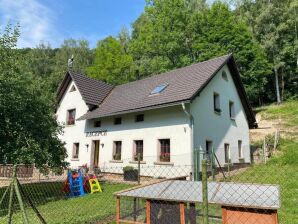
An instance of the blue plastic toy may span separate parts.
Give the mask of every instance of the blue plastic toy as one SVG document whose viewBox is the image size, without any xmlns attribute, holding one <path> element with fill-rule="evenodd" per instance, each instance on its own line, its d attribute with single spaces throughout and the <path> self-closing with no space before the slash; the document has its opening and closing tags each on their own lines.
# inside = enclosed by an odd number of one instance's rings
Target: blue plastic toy
<svg viewBox="0 0 298 224">
<path fill-rule="evenodd" d="M 71 170 L 68 170 L 68 174 L 69 192 L 69 197 L 73 197 L 84 196 L 85 194 L 83 184 L 83 177 L 81 172 L 79 169 L 77 173 L 73 174 Z"/>
</svg>

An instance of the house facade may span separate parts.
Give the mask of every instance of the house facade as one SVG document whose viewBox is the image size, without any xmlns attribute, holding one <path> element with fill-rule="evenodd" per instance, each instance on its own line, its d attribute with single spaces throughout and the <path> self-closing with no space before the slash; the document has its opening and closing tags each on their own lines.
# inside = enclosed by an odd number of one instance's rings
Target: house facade
<svg viewBox="0 0 298 224">
<path fill-rule="evenodd" d="M 68 155 L 67 160 L 73 168 L 86 164 L 92 168 L 96 166 L 103 167 L 113 167 L 136 166 L 139 154 L 142 165 L 155 167 L 168 166 L 194 166 L 194 149 L 200 149 L 210 156 L 213 149 L 219 162 L 222 166 L 229 162 L 234 163 L 250 163 L 250 152 L 249 129 L 255 126 L 255 119 L 249 104 L 232 55 L 227 55 L 151 77 L 118 86 L 113 86 L 100 81 L 89 78 L 83 75 L 68 72 L 58 90 L 57 98 L 59 103 L 56 114 L 58 120 L 64 127 L 64 132 L 60 137 L 66 144 Z"/>
</svg>

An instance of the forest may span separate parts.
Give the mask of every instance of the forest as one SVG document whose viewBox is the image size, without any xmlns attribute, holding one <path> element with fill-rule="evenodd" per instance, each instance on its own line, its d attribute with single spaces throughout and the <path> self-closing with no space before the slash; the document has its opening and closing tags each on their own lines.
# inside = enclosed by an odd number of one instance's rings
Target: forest
<svg viewBox="0 0 298 224">
<path fill-rule="evenodd" d="M 209 6 L 204 0 L 147 0 L 144 12 L 133 23 L 130 28 L 122 28 L 117 36 L 110 36 L 98 41 L 96 48 L 91 49 L 87 40 L 68 39 L 58 48 L 54 49 L 47 44 L 41 43 L 34 48 L 19 49 L 22 60 L 22 71 L 43 85 L 43 89 L 53 100 L 58 86 L 68 69 L 113 84 L 121 84 L 198 62 L 229 53 L 233 53 L 251 104 L 257 106 L 275 102 L 279 103 L 285 100 L 298 97 L 298 41 L 297 20 L 298 0 L 237 0 L 226 3 L 218 0 Z M 74 58 L 73 67 L 69 68 L 67 62 L 72 54 Z"/>
</svg>

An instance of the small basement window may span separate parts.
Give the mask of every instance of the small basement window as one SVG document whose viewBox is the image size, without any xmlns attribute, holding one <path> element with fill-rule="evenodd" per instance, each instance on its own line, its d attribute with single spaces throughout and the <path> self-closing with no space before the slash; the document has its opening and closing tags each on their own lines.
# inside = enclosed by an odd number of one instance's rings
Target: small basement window
<svg viewBox="0 0 298 224">
<path fill-rule="evenodd" d="M 224 146 L 225 162 L 226 164 L 230 162 L 230 145 L 227 143 L 225 143 Z"/>
<path fill-rule="evenodd" d="M 140 122 L 144 121 L 144 114 L 138 114 L 137 116 L 136 114 L 135 121 L 136 122 Z"/>
<path fill-rule="evenodd" d="M 169 84 L 162 84 L 154 88 L 150 94 L 151 95 L 157 94 L 163 91 L 168 85 Z"/>
<path fill-rule="evenodd" d="M 220 113 L 221 112 L 220 105 L 220 95 L 218 93 L 214 93 L 213 98 L 214 103 L 213 101 L 214 105 L 214 111 Z"/>
<path fill-rule="evenodd" d="M 116 117 L 114 120 L 114 125 L 120 125 L 122 122 L 122 118 L 120 117 Z"/>
<path fill-rule="evenodd" d="M 240 159 L 243 158 L 243 154 L 242 141 L 240 140 L 238 140 L 238 156 Z"/>
<path fill-rule="evenodd" d="M 101 121 L 99 120 L 95 121 L 94 122 L 94 127 L 101 127 Z"/>
</svg>

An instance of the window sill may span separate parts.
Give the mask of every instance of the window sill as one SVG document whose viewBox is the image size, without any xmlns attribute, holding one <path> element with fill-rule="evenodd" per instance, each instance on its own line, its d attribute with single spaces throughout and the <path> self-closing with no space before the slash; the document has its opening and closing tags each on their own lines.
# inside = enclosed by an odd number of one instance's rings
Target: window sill
<svg viewBox="0 0 298 224">
<path fill-rule="evenodd" d="M 226 163 L 225 162 L 224 167 L 232 166 L 234 164 L 232 163 Z"/>
<path fill-rule="evenodd" d="M 172 162 L 162 162 L 158 161 L 160 162 L 154 162 L 154 165 L 167 165 L 172 166 L 175 164 Z"/>
<path fill-rule="evenodd" d="M 221 111 L 218 111 L 214 110 L 214 113 L 217 115 L 221 115 Z"/>
<path fill-rule="evenodd" d="M 231 120 L 234 121 L 237 119 L 234 117 L 230 117 Z"/>
<path fill-rule="evenodd" d="M 123 160 L 111 160 L 108 162 L 113 163 L 123 163 Z"/>
<path fill-rule="evenodd" d="M 71 161 L 79 161 L 79 159 L 77 158 L 72 158 Z"/>
<path fill-rule="evenodd" d="M 129 161 L 130 164 L 138 164 L 138 161 Z M 146 164 L 146 161 L 140 161 L 140 164 Z"/>
<path fill-rule="evenodd" d="M 71 124 L 71 125 L 66 124 L 65 127 L 71 127 L 75 126 L 75 124 Z"/>
<path fill-rule="evenodd" d="M 245 158 L 241 158 L 243 157 L 239 158 L 238 157 L 239 162 L 244 163 L 245 162 Z"/>
</svg>

